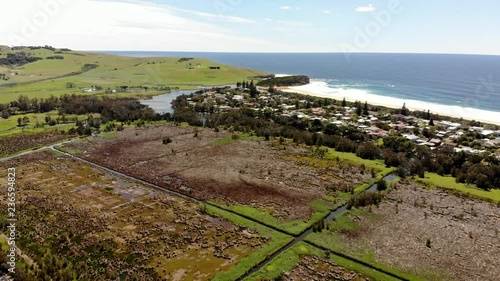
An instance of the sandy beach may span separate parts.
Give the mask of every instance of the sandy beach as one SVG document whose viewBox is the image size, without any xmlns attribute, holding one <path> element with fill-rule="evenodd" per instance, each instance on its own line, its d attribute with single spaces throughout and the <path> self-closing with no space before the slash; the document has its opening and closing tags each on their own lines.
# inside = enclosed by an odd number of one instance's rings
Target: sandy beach
<svg viewBox="0 0 500 281">
<path fill-rule="evenodd" d="M 296 93 L 325 98 L 332 98 L 338 100 L 346 99 L 351 102 L 360 101 L 364 103 L 365 101 L 372 105 L 377 105 L 392 108 L 401 108 L 404 104 L 411 110 L 420 110 L 425 111 L 430 110 L 432 113 L 440 115 L 479 121 L 485 123 L 494 124 L 500 126 L 500 112 L 487 111 L 468 107 L 451 106 L 415 100 L 405 100 L 397 98 L 372 94 L 363 90 L 334 88 L 329 87 L 326 82 L 314 81 L 307 85 L 294 87 L 283 88 L 282 91 L 292 93 Z"/>
</svg>

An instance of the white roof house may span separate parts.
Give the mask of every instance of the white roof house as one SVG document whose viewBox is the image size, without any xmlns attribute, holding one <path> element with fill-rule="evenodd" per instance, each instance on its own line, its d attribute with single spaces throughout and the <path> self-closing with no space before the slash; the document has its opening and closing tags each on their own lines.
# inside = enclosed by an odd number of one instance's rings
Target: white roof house
<svg viewBox="0 0 500 281">
<path fill-rule="evenodd" d="M 421 138 L 415 135 L 404 135 L 402 136 L 409 140 L 415 142 L 419 140 Z"/>
<path fill-rule="evenodd" d="M 488 136 L 494 134 L 494 131 L 490 130 L 484 130 L 480 133 L 484 136 Z"/>
</svg>

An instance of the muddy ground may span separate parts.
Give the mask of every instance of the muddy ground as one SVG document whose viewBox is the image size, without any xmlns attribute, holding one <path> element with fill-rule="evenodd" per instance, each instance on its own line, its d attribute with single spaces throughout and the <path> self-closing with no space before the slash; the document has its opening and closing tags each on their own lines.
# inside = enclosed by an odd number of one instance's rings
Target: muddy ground
<svg viewBox="0 0 500 281">
<path fill-rule="evenodd" d="M 327 259 L 314 256 L 305 256 L 293 270 L 289 273 L 285 273 L 281 280 L 288 281 L 300 281 L 304 280 L 313 281 L 334 280 L 341 281 L 368 281 L 370 280 L 356 273 L 339 266 Z"/>
<path fill-rule="evenodd" d="M 221 202 L 244 204 L 260 207 L 272 207 L 278 210 L 275 215 L 284 219 L 307 219 L 313 211 L 310 202 L 330 194 L 332 185 L 336 183 L 340 186 L 352 188 L 364 182 L 371 177 L 368 173 L 361 174 L 359 168 L 343 163 L 330 163 L 322 167 L 314 167 L 306 165 L 298 165 L 288 156 L 308 155 L 310 150 L 289 144 L 281 145 L 276 141 L 236 141 L 219 144 L 214 143 L 232 135 L 226 132 L 217 133 L 212 130 L 195 129 L 170 126 L 161 126 L 136 129 L 127 129 L 115 138 L 96 137 L 84 142 L 71 144 L 71 148 L 81 151 L 78 156 L 134 176 L 203 200 L 217 200 Z M 163 140 L 168 137 L 173 143 L 163 144 Z"/>
<path fill-rule="evenodd" d="M 427 190 L 421 186 L 410 182 L 398 185 L 397 189 L 391 191 L 386 202 L 382 203 L 379 208 L 373 207 L 372 211 L 375 216 L 356 216 L 352 218 L 363 228 L 361 237 L 348 239 L 350 248 L 359 250 L 368 249 L 373 250 L 379 260 L 411 272 L 421 273 L 426 272 L 437 273 L 444 276 L 444 280 L 465 280 L 489 281 L 499 280 L 500 272 L 500 208 L 496 205 L 477 200 L 464 198 L 449 194 L 439 189 Z"/>
<path fill-rule="evenodd" d="M 126 275 L 135 280 L 209 280 L 217 273 L 229 270 L 242 259 L 269 242 L 271 238 L 260 236 L 257 232 L 205 213 L 197 204 L 160 192 L 92 167 L 79 161 L 42 152 L 0 163 L 0 185 L 7 186 L 7 167 L 15 167 L 19 224 L 22 228 L 17 245 L 41 267 L 45 250 L 57 255 L 59 270 L 77 271 L 85 280 L 118 280 L 117 276 Z M 5 198 L 0 203 L 2 216 L 7 209 Z M 79 270 L 63 268 L 70 263 Z"/>
</svg>

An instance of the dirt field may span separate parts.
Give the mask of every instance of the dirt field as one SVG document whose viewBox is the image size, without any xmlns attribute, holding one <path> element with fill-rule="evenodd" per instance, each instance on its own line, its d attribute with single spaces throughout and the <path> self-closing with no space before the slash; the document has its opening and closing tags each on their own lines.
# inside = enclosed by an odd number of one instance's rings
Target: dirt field
<svg viewBox="0 0 500 281">
<path fill-rule="evenodd" d="M 313 281 L 328 280 L 351 281 L 367 281 L 370 280 L 356 273 L 339 266 L 325 258 L 322 258 L 314 256 L 305 256 L 299 263 L 290 273 L 286 273 L 281 279 L 285 281 L 295 281 L 308 280 Z"/>
<path fill-rule="evenodd" d="M 22 234 L 17 244 L 39 264 L 47 264 L 45 252 L 57 255 L 57 266 L 69 271 L 68 264 L 72 264 L 71 272 L 77 272 L 86 280 L 114 280 L 119 276 L 127 276 L 134 280 L 208 280 L 218 273 L 229 270 L 238 262 L 271 240 L 256 232 L 204 213 L 200 206 L 180 198 L 166 195 L 74 160 L 47 152 L 42 152 L 0 163 L 0 185 L 6 186 L 6 167 L 16 167 L 19 225 L 22 225 Z M 7 204 L 3 198 L 1 206 L 3 216 Z"/>
<path fill-rule="evenodd" d="M 309 149 L 286 144 L 281 146 L 277 141 L 220 141 L 231 136 L 229 133 L 216 133 L 212 130 L 199 130 L 196 134 L 192 128 L 183 128 L 171 126 L 162 126 L 143 129 L 127 129 L 115 138 L 93 138 L 86 142 L 71 144 L 70 148 L 82 151 L 78 156 L 123 172 L 204 200 L 216 200 L 233 204 L 249 205 L 263 209 L 270 208 L 275 210 L 274 216 L 289 220 L 309 218 L 313 210 L 309 203 L 314 200 L 331 194 L 332 185 L 336 184 L 345 189 L 352 188 L 364 182 L 371 177 L 368 173 L 361 174 L 359 168 L 341 162 L 337 163 L 332 161 L 315 165 L 302 161 L 300 157 L 310 155 Z M 169 136 L 173 142 L 165 145 L 162 140 Z"/>
<path fill-rule="evenodd" d="M 365 253 L 373 253 L 374 260 L 423 277 L 427 280 L 437 280 L 436 273 L 443 280 L 492 281 L 497 280 L 500 275 L 500 207 L 481 201 L 462 198 L 437 189 L 429 190 L 410 182 L 399 184 L 397 189 L 390 192 L 388 199 L 377 208 L 373 206 L 371 215 L 368 211 L 349 216 L 357 227 L 342 231 L 332 230 L 333 234 L 321 234 L 338 236 L 346 253 L 355 253 L 365 259 L 371 255 Z"/>
<path fill-rule="evenodd" d="M 36 134 L 28 133 L 18 134 L 0 137 L 0 157 L 7 156 L 23 150 L 29 149 L 54 143 L 69 138 L 70 136 L 62 134 L 56 131 L 49 131 L 51 132 L 35 133 Z"/>
</svg>

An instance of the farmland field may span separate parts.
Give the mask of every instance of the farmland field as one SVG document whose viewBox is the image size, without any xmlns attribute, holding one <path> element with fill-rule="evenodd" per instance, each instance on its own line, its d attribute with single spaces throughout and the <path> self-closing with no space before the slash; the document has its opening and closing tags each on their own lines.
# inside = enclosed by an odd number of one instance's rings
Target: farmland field
<svg viewBox="0 0 500 281">
<path fill-rule="evenodd" d="M 127 277 L 131 280 L 209 280 L 220 274 L 236 277 L 250 268 L 255 262 L 276 250 L 290 239 L 285 236 L 241 218 L 236 225 L 224 218 L 229 216 L 217 209 L 207 209 L 198 204 L 145 186 L 67 157 L 49 152 L 40 152 L 1 163 L 1 185 L 6 184 L 6 167 L 16 167 L 19 211 L 19 224 L 23 228 L 16 244 L 39 266 L 51 267 L 50 271 L 66 280 L 79 276 L 85 280 L 110 280 Z M 2 224 L 5 224 L 6 201 L 2 199 Z M 50 262 L 57 255 L 57 263 Z M 29 270 L 38 271 L 35 267 Z"/>
<path fill-rule="evenodd" d="M 67 145 L 67 148 L 81 152 L 78 156 L 102 165 L 214 204 L 292 234 L 299 234 L 314 223 L 345 202 L 356 187 L 372 179 L 372 173 L 355 165 L 339 161 L 317 158 L 311 148 L 273 141 L 245 138 L 229 141 L 231 134 L 227 132 L 216 132 L 206 129 L 184 128 L 168 125 L 149 127 L 145 129 L 127 129 L 113 138 L 99 137 Z M 171 143 L 163 144 L 165 138 L 170 138 Z"/>
<path fill-rule="evenodd" d="M 0 80 L 0 99 L 4 102 L 14 101 L 21 95 L 25 95 L 31 98 L 47 98 L 53 95 L 59 96 L 66 93 L 87 94 L 104 94 L 107 88 L 114 89 L 121 86 L 140 87 L 166 87 L 184 89 L 196 89 L 199 85 L 210 86 L 233 84 L 239 81 L 252 79 L 253 77 L 266 74 L 264 72 L 218 64 L 207 60 L 195 58 L 183 61 L 178 58 L 135 58 L 87 52 L 71 51 L 66 51 L 59 53 L 44 49 L 31 50 L 24 49 L 13 51 L 0 51 L 0 58 L 5 57 L 7 53 L 17 53 L 22 51 L 44 59 L 21 66 L 0 66 L 0 74 L 4 74 L 9 80 Z M 129 96 L 158 94 L 166 91 L 150 90 L 150 92 L 128 93 Z M 103 89 L 93 92 L 83 92 L 81 88 L 88 88 L 99 85 Z M 45 58 L 56 55 L 63 56 L 62 60 L 50 60 Z M 211 70 L 212 66 L 221 67 L 217 70 Z M 92 65 L 96 68 L 85 68 L 86 65 Z M 67 87 L 68 83 L 73 84 L 71 88 Z"/>
</svg>

